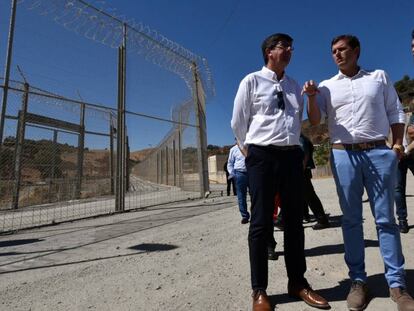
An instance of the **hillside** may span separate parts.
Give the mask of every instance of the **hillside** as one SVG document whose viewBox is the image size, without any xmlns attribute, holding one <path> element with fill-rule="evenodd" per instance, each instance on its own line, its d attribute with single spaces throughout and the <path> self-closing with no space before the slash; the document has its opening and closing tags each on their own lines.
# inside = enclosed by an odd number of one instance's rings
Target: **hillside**
<svg viewBox="0 0 414 311">
<path fill-rule="evenodd" d="M 130 154 L 130 159 L 136 162 L 139 162 L 146 158 L 150 153 L 154 151 L 154 148 L 145 148 L 147 149 L 143 149 L 136 151 L 131 151 Z"/>
</svg>

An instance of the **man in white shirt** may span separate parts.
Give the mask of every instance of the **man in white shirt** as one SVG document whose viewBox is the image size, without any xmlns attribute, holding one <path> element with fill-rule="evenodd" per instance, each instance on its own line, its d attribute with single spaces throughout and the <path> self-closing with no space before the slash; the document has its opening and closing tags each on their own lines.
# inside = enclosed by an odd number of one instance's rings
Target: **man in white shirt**
<svg viewBox="0 0 414 311">
<path fill-rule="evenodd" d="M 283 218 L 285 223 L 284 232 L 284 255 L 288 279 L 288 292 L 290 296 L 303 300 L 312 307 L 329 308 L 328 302 L 312 290 L 304 276 L 306 265 L 304 250 L 304 232 L 302 223 L 303 213 L 303 153 L 299 145 L 299 140 L 303 107 L 303 99 L 300 88 L 296 81 L 285 74 L 285 69 L 290 61 L 293 49 L 292 44 L 293 40 L 289 35 L 277 33 L 263 40 L 262 49 L 265 65 L 261 70 L 247 75 L 241 82 L 235 98 L 231 125 L 236 138 L 247 157 L 245 161 L 248 175 L 251 199 L 251 217 L 248 237 L 253 304 L 253 311 L 272 310 L 266 291 L 268 283 L 267 239 L 273 232 L 272 218 L 274 207 L 275 192 L 280 192 Z"/>
<path fill-rule="evenodd" d="M 250 217 L 250 215 L 247 209 L 247 197 L 248 181 L 247 172 L 245 164 L 245 157 L 242 153 L 237 143 L 236 145 L 230 149 L 227 165 L 227 169 L 229 173 L 229 178 L 235 178 L 236 186 L 236 190 L 238 201 L 239 210 L 242 218 L 241 220 L 241 224 L 248 224 Z"/>
<path fill-rule="evenodd" d="M 414 302 L 406 291 L 404 264 L 399 231 L 394 219 L 394 189 L 398 159 L 402 156 L 403 150 L 402 144 L 405 116 L 392 82 L 383 70 L 364 70 L 357 65 L 361 47 L 357 37 L 350 35 L 342 35 L 333 39 L 331 46 L 333 58 L 339 69 L 339 73 L 330 79 L 320 83 L 318 90 L 313 81 L 306 82 L 302 91 L 308 95 L 308 114 L 311 124 L 319 124 L 321 117 L 321 113 L 327 116 L 329 133 L 332 146 L 331 157 L 331 165 L 337 188 L 340 206 L 343 214 L 342 223 L 346 262 L 352 284 L 347 299 L 348 310 L 356 311 L 365 309 L 369 301 L 368 290 L 366 285 L 367 275 L 365 269 L 362 206 L 362 196 L 365 188 L 367 192 L 377 228 L 379 244 L 385 267 L 385 275 L 390 291 L 391 298 L 397 303 L 399 311 L 414 311 Z M 390 127 L 393 135 L 393 146 L 391 150 L 385 143 Z"/>
</svg>

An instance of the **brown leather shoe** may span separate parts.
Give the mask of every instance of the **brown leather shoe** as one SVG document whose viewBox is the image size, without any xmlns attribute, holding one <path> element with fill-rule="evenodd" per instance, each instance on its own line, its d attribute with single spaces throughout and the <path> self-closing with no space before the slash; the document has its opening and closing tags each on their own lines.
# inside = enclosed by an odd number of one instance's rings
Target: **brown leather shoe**
<svg viewBox="0 0 414 311">
<path fill-rule="evenodd" d="M 292 286 L 288 288 L 288 295 L 293 298 L 301 299 L 302 300 L 307 304 L 313 307 L 323 309 L 330 309 L 330 306 L 327 300 L 319 295 L 309 286 Z"/>
<path fill-rule="evenodd" d="M 369 292 L 366 283 L 359 280 L 357 280 L 352 282 L 350 290 L 346 300 L 347 304 L 348 310 L 353 311 L 360 311 L 365 310 L 369 302 L 370 298 Z"/>
<path fill-rule="evenodd" d="M 270 302 L 265 290 L 254 290 L 252 294 L 253 302 L 253 311 L 270 311 L 272 310 Z"/>
<path fill-rule="evenodd" d="M 398 311 L 413 311 L 414 309 L 414 301 L 412 297 L 407 293 L 405 289 L 397 287 L 398 288 L 390 288 L 390 295 L 392 300 L 397 303 L 398 309 Z"/>
</svg>

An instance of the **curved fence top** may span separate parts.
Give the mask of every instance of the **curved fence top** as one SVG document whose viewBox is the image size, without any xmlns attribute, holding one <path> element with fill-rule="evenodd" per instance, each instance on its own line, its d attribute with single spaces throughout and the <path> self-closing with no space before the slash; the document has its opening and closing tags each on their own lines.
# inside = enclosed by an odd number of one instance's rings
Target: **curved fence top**
<svg viewBox="0 0 414 311">
<path fill-rule="evenodd" d="M 121 46 L 124 39 L 126 39 L 128 51 L 135 52 L 148 61 L 153 63 L 180 76 L 185 82 L 191 91 L 195 91 L 195 84 L 193 70 L 196 70 L 201 79 L 203 87 L 207 94 L 214 96 L 215 91 L 211 73 L 206 59 L 193 53 L 175 42 L 170 40 L 150 27 L 118 13 L 115 9 L 111 8 L 103 1 L 93 1 L 89 3 L 82 0 L 19 0 L 18 4 L 50 18 L 67 29 L 85 37 L 113 48 L 117 48 Z"/>
</svg>

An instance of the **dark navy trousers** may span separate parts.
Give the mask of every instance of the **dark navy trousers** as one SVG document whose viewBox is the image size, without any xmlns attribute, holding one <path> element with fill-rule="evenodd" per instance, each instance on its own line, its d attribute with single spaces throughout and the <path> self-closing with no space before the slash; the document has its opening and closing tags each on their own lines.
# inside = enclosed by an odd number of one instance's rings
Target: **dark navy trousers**
<svg viewBox="0 0 414 311">
<path fill-rule="evenodd" d="M 304 231 L 302 221 L 304 200 L 303 153 L 299 146 L 295 147 L 261 146 L 249 145 L 246 160 L 246 166 L 248 174 L 251 199 L 251 216 L 248 239 L 251 274 L 251 284 L 253 290 L 261 289 L 266 290 L 268 283 L 268 277 L 267 240 L 273 232 L 273 225 L 272 218 L 274 207 L 274 200 L 276 192 L 280 193 L 282 210 L 281 210 L 284 221 L 284 255 L 289 283 L 299 286 L 307 284 L 304 274 L 306 270 L 306 263 L 304 251 Z"/>
</svg>

